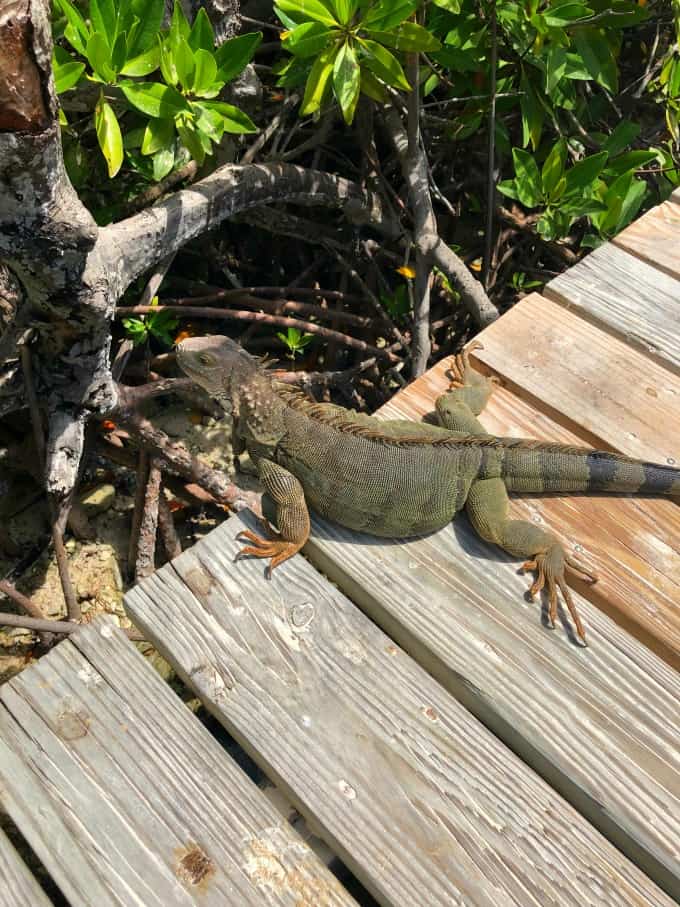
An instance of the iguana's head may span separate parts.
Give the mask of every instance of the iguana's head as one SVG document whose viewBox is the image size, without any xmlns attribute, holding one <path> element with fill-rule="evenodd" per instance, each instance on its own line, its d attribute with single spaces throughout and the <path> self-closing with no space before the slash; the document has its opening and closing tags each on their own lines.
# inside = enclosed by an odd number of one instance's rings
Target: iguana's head
<svg viewBox="0 0 680 907">
<path fill-rule="evenodd" d="M 179 365 L 188 376 L 209 392 L 214 393 L 227 384 L 234 370 L 254 370 L 255 364 L 249 354 L 233 340 L 224 336 L 191 337 L 177 344 L 177 357 Z"/>
</svg>

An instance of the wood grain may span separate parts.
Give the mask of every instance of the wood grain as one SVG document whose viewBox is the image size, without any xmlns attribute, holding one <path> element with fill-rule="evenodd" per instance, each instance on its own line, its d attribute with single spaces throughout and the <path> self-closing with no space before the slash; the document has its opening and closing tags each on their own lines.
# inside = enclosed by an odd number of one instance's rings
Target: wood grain
<svg viewBox="0 0 680 907">
<path fill-rule="evenodd" d="M 80 630 L 0 689 L 0 778 L 2 803 L 73 907 L 151 907 L 301 905 L 350 906 L 354 901 L 255 786 L 121 633 L 107 621 L 98 621 Z"/>
<path fill-rule="evenodd" d="M 680 464 L 680 378 L 582 318 L 578 314 L 536 294 L 531 294 L 483 332 L 484 349 L 475 354 L 486 367 L 499 375 L 509 387 L 566 426 L 606 448 L 617 450 L 630 456 L 663 463 Z"/>
<path fill-rule="evenodd" d="M 680 281 L 637 258 L 612 243 L 608 243 L 588 255 L 582 260 L 546 285 L 544 295 L 574 309 L 615 336 L 621 338 L 667 368 L 680 372 Z"/>
<path fill-rule="evenodd" d="M 680 671 L 680 512 L 672 500 L 607 495 L 515 496 L 510 505 L 514 517 L 540 523 L 554 532 L 567 548 L 592 565 L 600 579 L 594 586 L 573 581 L 576 588 L 675 668 Z M 503 436 L 532 437 L 568 444 L 586 444 L 594 441 L 586 432 L 582 438 L 506 388 L 496 390 L 480 419 L 491 433 Z M 448 361 L 444 360 L 381 409 L 380 414 L 386 418 L 409 418 L 419 420 L 431 412 L 435 398 L 446 391 Z"/>
<path fill-rule="evenodd" d="M 680 205 L 673 201 L 669 200 L 653 208 L 616 236 L 613 241 L 615 245 L 656 268 L 675 278 L 680 278 Z"/>
<path fill-rule="evenodd" d="M 51 903 L 37 881 L 30 872 L 3 830 L 0 830 L 0 907 L 18 907 L 22 905 L 29 907 L 50 907 Z"/>
<path fill-rule="evenodd" d="M 235 738 L 244 746 L 384 905 L 518 905 L 525 906 L 671 903 L 644 876 L 477 721 L 299 555 L 286 563 L 266 583 L 261 560 L 232 563 L 239 544 L 234 538 L 244 524 L 236 516 L 128 593 L 125 604 L 132 617 Z M 355 545 L 345 536 L 336 558 L 358 564 L 358 549 L 369 558 L 375 584 L 408 611 L 418 588 L 427 596 L 409 550 L 402 552 L 400 575 L 390 575 L 372 543 Z M 653 838 L 665 836 L 673 826 L 671 800 L 658 783 L 641 797 L 646 812 L 659 807 Z M 462 634 L 458 642 L 476 662 L 491 658 L 494 674 L 503 672 L 502 660 Z M 448 638 L 455 626 L 445 612 L 456 606 L 447 599 L 430 628 Z M 319 540 L 326 528 L 317 523 L 314 547 L 336 544 L 332 537 Z M 535 715 L 545 704 L 523 696 L 525 706 Z M 626 765 L 617 759 L 615 741 L 612 773 Z M 533 664 L 523 665 L 524 675 L 533 679 Z M 649 772 L 660 769 L 652 750 Z M 569 650 L 572 658 L 581 662 L 582 652 Z M 581 748 L 592 757 L 593 741 Z M 667 847 L 673 851 L 675 839 L 671 832 Z"/>
</svg>

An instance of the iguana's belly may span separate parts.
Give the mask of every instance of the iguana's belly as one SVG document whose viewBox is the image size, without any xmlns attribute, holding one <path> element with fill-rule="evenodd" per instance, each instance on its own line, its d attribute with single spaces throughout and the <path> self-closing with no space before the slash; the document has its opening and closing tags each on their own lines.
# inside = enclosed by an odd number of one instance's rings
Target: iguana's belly
<svg viewBox="0 0 680 907">
<path fill-rule="evenodd" d="M 475 473 L 472 466 L 466 472 L 456 451 L 423 444 L 403 447 L 386 445 L 365 438 L 335 431 L 318 422 L 312 437 L 297 433 L 284 439 L 277 448 L 277 461 L 295 475 L 303 486 L 307 504 L 323 517 L 352 529 L 386 537 L 403 537 L 431 532 L 445 526 L 464 504 Z"/>
</svg>

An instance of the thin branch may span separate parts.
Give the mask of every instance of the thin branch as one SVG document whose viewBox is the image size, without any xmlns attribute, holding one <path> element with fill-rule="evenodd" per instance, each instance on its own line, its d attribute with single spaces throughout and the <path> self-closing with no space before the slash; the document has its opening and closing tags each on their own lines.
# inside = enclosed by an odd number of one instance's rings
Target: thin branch
<svg viewBox="0 0 680 907">
<path fill-rule="evenodd" d="M 489 291 L 492 260 L 495 191 L 496 176 L 495 155 L 497 65 L 498 56 L 496 0 L 490 0 L 491 10 L 491 31 L 490 72 L 490 96 L 488 138 L 487 184 L 487 202 L 485 236 L 485 246 L 483 266 L 483 278 L 485 289 Z"/>
<path fill-rule="evenodd" d="M 70 621 L 39 619 L 8 613 L 0 612 L 0 626 L 9 626 L 27 629 L 43 634 L 69 635 L 82 627 L 82 624 Z M 118 628 L 132 641 L 145 641 L 146 637 L 138 631 L 127 628 Z"/>
<path fill-rule="evenodd" d="M 383 349 L 375 347 L 363 341 L 312 322 L 259 312 L 201 307 L 192 307 L 191 312 L 196 318 L 210 318 L 225 320 L 229 319 L 269 324 L 273 326 L 291 327 L 322 336 L 328 340 L 333 340 L 349 347 L 378 356 L 383 356 L 394 362 L 399 361 L 397 357 Z M 186 316 L 187 310 L 181 306 L 162 306 L 144 306 L 120 307 L 116 308 L 116 317 L 125 317 L 131 315 L 158 313 L 165 311 Z"/>
<path fill-rule="evenodd" d="M 26 613 L 30 619 L 48 624 L 51 622 L 46 619 L 41 607 L 35 603 L 28 597 L 15 588 L 15 586 L 7 580 L 0 580 L 0 590 Z M 40 634 L 40 640 L 42 645 L 49 646 L 53 640 L 51 632 L 43 629 Z M 28 618 L 22 618 L 24 621 Z"/>
<path fill-rule="evenodd" d="M 428 223 L 430 212 L 426 207 L 428 201 L 431 210 L 431 201 L 428 193 L 424 194 L 419 191 L 421 184 L 427 187 L 428 177 L 424 156 L 420 153 L 417 163 L 417 170 L 413 171 L 408 160 L 408 138 L 399 114 L 393 106 L 386 110 L 384 120 L 390 138 L 400 159 L 404 176 L 415 199 L 423 206 L 419 214 L 420 218 L 421 232 L 416 231 L 414 239 L 421 252 L 429 258 L 430 262 L 442 270 L 459 292 L 464 305 L 479 326 L 485 326 L 498 318 L 498 311 L 485 293 L 483 286 L 474 278 L 461 259 L 441 238 L 436 229 L 432 231 L 422 229 L 422 225 Z"/>
<path fill-rule="evenodd" d="M 182 551 L 182 546 L 174 524 L 174 521 L 170 505 L 161 487 L 159 498 L 158 517 L 158 529 L 168 560 L 172 560 L 180 555 Z"/>
<path fill-rule="evenodd" d="M 135 581 L 138 582 L 152 574 L 155 569 L 155 553 L 158 523 L 159 507 L 159 497 L 161 493 L 161 471 L 159 462 L 157 458 L 151 458 L 148 476 L 146 482 L 135 564 Z"/>
<path fill-rule="evenodd" d="M 237 298 L 239 304 L 251 308 L 264 310 L 274 314 L 289 312 L 321 318 L 331 319 L 364 328 L 370 327 L 373 319 L 340 310 L 333 310 L 325 308 L 318 304 L 301 302 L 293 300 L 281 299 L 265 299 L 243 294 Z M 163 299 L 162 305 L 180 305 L 190 307 L 199 306 L 226 298 L 221 294 L 212 294 L 198 297 L 184 297 L 173 299 Z"/>
</svg>

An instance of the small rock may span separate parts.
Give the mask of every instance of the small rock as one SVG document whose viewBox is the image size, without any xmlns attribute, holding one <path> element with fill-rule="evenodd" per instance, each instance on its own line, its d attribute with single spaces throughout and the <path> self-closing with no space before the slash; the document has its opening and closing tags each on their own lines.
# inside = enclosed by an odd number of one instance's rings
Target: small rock
<svg viewBox="0 0 680 907">
<path fill-rule="evenodd" d="M 114 501 L 116 493 L 114 485 L 108 484 L 102 484 L 87 492 L 80 497 L 80 504 L 86 512 L 89 517 L 105 511 L 109 509 Z"/>
</svg>

